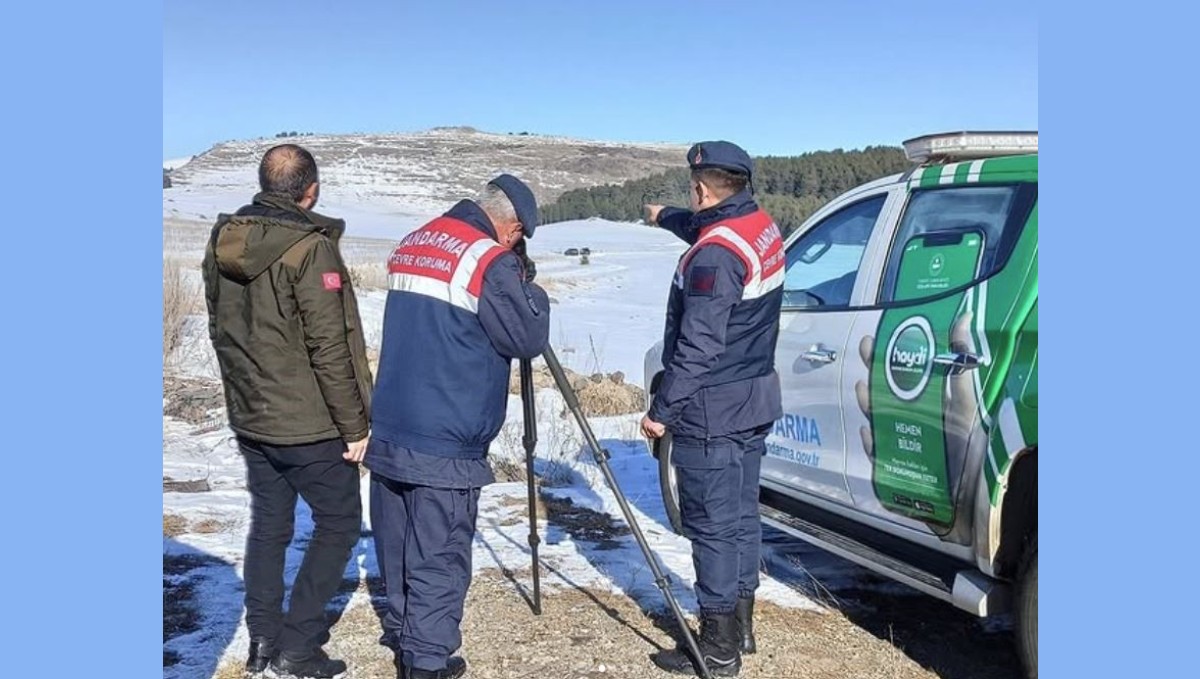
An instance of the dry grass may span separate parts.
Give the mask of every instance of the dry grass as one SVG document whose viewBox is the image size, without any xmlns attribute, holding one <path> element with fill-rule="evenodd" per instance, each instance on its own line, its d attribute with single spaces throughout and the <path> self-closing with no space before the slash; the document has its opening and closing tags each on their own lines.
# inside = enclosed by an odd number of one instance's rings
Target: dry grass
<svg viewBox="0 0 1200 679">
<path fill-rule="evenodd" d="M 526 483 L 528 477 L 526 468 L 523 462 L 510 459 L 491 456 L 489 459 L 493 472 L 498 482 L 504 483 L 509 482 L 517 482 Z"/>
<path fill-rule="evenodd" d="M 186 519 L 180 516 L 172 514 L 163 514 L 163 536 L 173 538 L 183 534 L 187 531 L 188 524 Z"/>
<path fill-rule="evenodd" d="M 536 362 L 533 366 L 532 376 L 535 391 L 546 389 L 554 389 L 556 386 L 547 366 Z M 520 361 L 514 361 L 510 376 L 508 388 L 508 393 L 514 395 L 520 395 Z M 572 374 L 569 370 L 563 369 L 569 379 Z"/>
<path fill-rule="evenodd" d="M 164 258 L 163 263 L 163 364 L 165 368 L 169 365 L 177 350 L 181 348 L 185 341 L 184 325 L 188 316 L 193 313 L 199 304 L 201 297 L 199 290 L 187 280 L 182 266 L 175 258 Z"/>
<path fill-rule="evenodd" d="M 347 266 L 353 286 L 358 290 L 380 289 L 385 291 L 388 287 L 388 276 L 386 260 L 373 263 L 359 263 Z"/>
<path fill-rule="evenodd" d="M 199 534 L 213 534 L 227 531 L 232 525 L 230 522 L 213 519 L 204 519 L 191 525 L 191 532 Z"/>
<path fill-rule="evenodd" d="M 163 514 L 163 536 L 173 538 L 187 533 L 200 534 L 214 534 L 228 531 L 234 524 L 229 521 L 223 521 L 209 518 L 194 522 L 190 522 L 184 517 L 173 514 Z"/>
<path fill-rule="evenodd" d="M 206 424 L 220 414 L 214 413 L 225 406 L 223 388 L 220 381 L 197 378 L 186 378 L 164 375 L 163 383 L 164 415 L 176 418 L 197 426 Z"/>
<path fill-rule="evenodd" d="M 645 398 L 643 389 L 625 382 L 621 372 L 608 375 L 595 374 L 582 384 L 577 384 L 575 388 L 582 409 L 587 416 L 612 416 L 642 412 L 645 408 Z"/>
<path fill-rule="evenodd" d="M 379 367 L 379 359 L 380 353 L 378 349 L 368 346 L 366 351 L 368 363 L 368 367 L 373 380 L 378 377 Z"/>
<path fill-rule="evenodd" d="M 539 486 L 558 487 L 569 485 L 577 479 L 579 462 L 577 453 L 583 442 L 573 430 L 574 422 L 558 418 L 552 420 L 548 440 L 538 440 L 536 455 L 541 464 L 540 473 L 535 477 Z M 528 478 L 523 443 L 523 423 L 510 421 L 504 425 L 499 436 L 506 450 L 515 452 L 516 456 L 489 455 L 488 459 L 498 482 L 512 482 L 527 483 Z"/>
<path fill-rule="evenodd" d="M 585 416 L 590 417 L 599 417 L 638 413 L 645 410 L 645 392 L 638 386 L 625 382 L 624 373 L 618 372 L 606 374 L 598 372 L 586 377 L 565 367 L 562 371 L 575 392 Z M 534 390 L 558 388 L 547 366 L 542 364 L 534 365 L 533 374 Z M 509 394 L 520 395 L 519 363 L 516 363 L 510 375 Z"/>
<path fill-rule="evenodd" d="M 503 425 L 497 437 L 500 446 L 503 451 L 508 451 L 508 454 L 489 454 L 488 459 L 494 474 L 499 482 L 518 482 L 525 483 L 528 477 L 523 455 L 515 455 L 519 451 L 524 451 L 523 442 L 524 426 L 522 421 L 509 420 Z"/>
<path fill-rule="evenodd" d="M 575 417 L 564 403 L 556 418 L 539 413 L 538 480 L 545 487 L 560 487 L 580 482 L 582 473 L 581 461 L 589 454 Z M 618 371 L 611 373 L 595 372 L 587 377 L 564 366 L 563 375 L 578 400 L 585 417 L 608 417 L 641 413 L 645 410 L 644 390 L 626 382 L 624 374 Z M 492 457 L 492 468 L 500 480 L 524 482 L 527 477 L 522 454 L 513 456 L 513 451 L 523 451 L 523 422 L 518 420 L 507 422 L 498 436 L 501 446 L 509 455 Z M 547 365 L 540 358 L 533 363 L 532 379 L 535 392 L 547 389 L 559 391 Z M 510 376 L 508 392 L 512 395 L 520 395 L 519 363 L 514 365 Z M 641 440 L 637 421 L 629 420 L 623 435 L 627 440 Z M 602 358 L 592 344 L 593 365 L 602 366 Z"/>
<path fill-rule="evenodd" d="M 539 477 L 542 485 L 549 487 L 563 487 L 580 482 L 581 454 L 584 444 L 584 440 L 576 422 L 569 412 L 565 408 L 558 418 L 549 418 L 549 426 L 544 444 L 539 444 L 539 458 L 545 462 Z"/>
<path fill-rule="evenodd" d="M 570 413 L 565 411 L 557 417 L 546 417 L 540 413 L 538 420 L 541 425 L 536 450 L 539 464 L 537 478 L 538 484 L 550 487 L 565 486 L 577 481 L 579 477 L 579 452 L 583 444 L 583 440 Z M 525 483 L 527 478 L 523 440 L 524 432 L 523 418 L 505 422 L 498 436 L 499 449 L 507 452 L 488 456 L 498 480 Z"/>
<path fill-rule="evenodd" d="M 246 679 L 247 675 L 242 664 L 245 661 L 239 660 L 234 662 L 228 662 L 220 666 L 213 675 L 211 679 Z M 261 676 L 267 676 L 266 674 Z"/>
</svg>

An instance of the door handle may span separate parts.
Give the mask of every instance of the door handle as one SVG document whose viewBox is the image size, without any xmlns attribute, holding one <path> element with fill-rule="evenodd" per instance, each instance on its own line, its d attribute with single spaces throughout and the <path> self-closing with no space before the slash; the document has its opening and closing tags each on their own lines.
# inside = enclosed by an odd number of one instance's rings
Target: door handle
<svg viewBox="0 0 1200 679">
<path fill-rule="evenodd" d="M 978 368 L 981 363 L 980 357 L 974 354 L 964 352 L 960 353 L 953 352 L 936 355 L 933 360 L 934 364 L 949 368 L 954 375 L 964 371 Z"/>
<path fill-rule="evenodd" d="M 802 358 L 811 362 L 818 363 L 831 363 L 835 361 L 837 357 L 837 352 L 833 350 L 822 349 L 815 346 L 802 354 Z"/>
</svg>

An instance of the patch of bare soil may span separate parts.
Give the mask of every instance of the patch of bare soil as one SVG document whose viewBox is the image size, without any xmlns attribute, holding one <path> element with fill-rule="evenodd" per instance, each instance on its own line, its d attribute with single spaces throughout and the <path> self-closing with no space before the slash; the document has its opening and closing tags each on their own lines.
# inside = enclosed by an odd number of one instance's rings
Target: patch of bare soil
<svg viewBox="0 0 1200 679">
<path fill-rule="evenodd" d="M 475 577 L 468 595 L 463 626 L 464 645 L 460 652 L 469 664 L 467 677 L 473 679 L 647 679 L 672 677 L 653 666 L 649 654 L 674 646 L 674 620 L 645 614 L 637 604 L 622 594 L 581 589 L 543 591 L 541 616 L 532 614 L 523 586 L 515 585 L 512 576 L 527 580 L 528 572 L 509 575 L 487 570 Z M 744 657 L 740 676 L 749 679 L 926 679 L 949 676 L 998 678 L 1016 676 L 1006 664 L 989 665 L 989 658 L 978 658 L 960 674 L 916 661 L 900 639 L 889 639 L 865 629 L 840 611 L 817 613 L 781 608 L 760 600 L 755 617 L 759 653 Z M 375 609 L 359 604 L 348 608 L 333 628 L 328 652 L 349 662 L 353 679 L 390 679 L 396 676 L 391 652 L 378 644 L 380 629 Z M 938 647 L 954 656 L 954 637 L 935 627 L 938 637 L 920 640 L 921 646 Z M 224 679 L 240 676 L 240 665 L 227 664 L 214 677 Z M 543 572 L 544 583 L 554 579 L 553 573 Z M 382 605 L 381 593 L 376 593 L 375 606 Z"/>
<path fill-rule="evenodd" d="M 631 534 L 631 530 L 623 523 L 619 523 L 612 516 L 576 504 L 570 499 L 545 495 L 540 498 L 551 521 L 556 525 L 562 527 L 575 542 L 586 542 L 594 544 L 599 549 L 614 549 L 620 546 L 620 538 Z"/>
</svg>

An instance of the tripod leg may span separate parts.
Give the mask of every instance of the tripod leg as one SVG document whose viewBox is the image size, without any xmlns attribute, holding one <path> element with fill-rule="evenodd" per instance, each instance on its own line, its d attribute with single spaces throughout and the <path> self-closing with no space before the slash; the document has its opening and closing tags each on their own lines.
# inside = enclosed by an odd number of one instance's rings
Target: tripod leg
<svg viewBox="0 0 1200 679">
<path fill-rule="evenodd" d="M 601 448 L 583 413 L 574 390 L 570 385 L 552 348 L 548 347 L 543 356 L 559 389 L 576 419 L 597 464 L 601 470 L 620 507 L 626 521 L 654 575 L 656 584 L 662 592 L 680 627 L 686 645 L 696 664 L 699 676 L 709 679 L 710 675 L 695 639 L 674 596 L 670 591 L 669 582 L 662 571 L 634 517 L 626 499 L 619 486 L 608 462 L 608 452 Z"/>
<path fill-rule="evenodd" d="M 528 541 L 531 549 L 533 584 L 533 611 L 535 615 L 541 615 L 540 582 L 540 574 L 538 554 L 539 537 L 537 531 L 537 515 L 534 464 L 534 459 L 537 440 L 535 397 L 533 386 L 532 367 L 530 359 L 521 359 L 520 364 L 520 381 L 524 420 L 524 435 L 523 440 L 526 456 L 526 471 L 527 475 L 530 530 Z"/>
</svg>

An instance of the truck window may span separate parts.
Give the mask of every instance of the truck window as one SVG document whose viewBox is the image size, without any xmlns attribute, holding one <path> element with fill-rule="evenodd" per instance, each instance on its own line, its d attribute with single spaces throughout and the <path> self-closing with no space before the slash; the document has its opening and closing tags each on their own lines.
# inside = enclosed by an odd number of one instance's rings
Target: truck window
<svg viewBox="0 0 1200 679">
<path fill-rule="evenodd" d="M 787 251 L 783 306 L 795 308 L 848 308 L 864 251 L 886 199 L 886 194 L 880 194 L 846 207 L 828 216 L 797 240 Z"/>
</svg>

